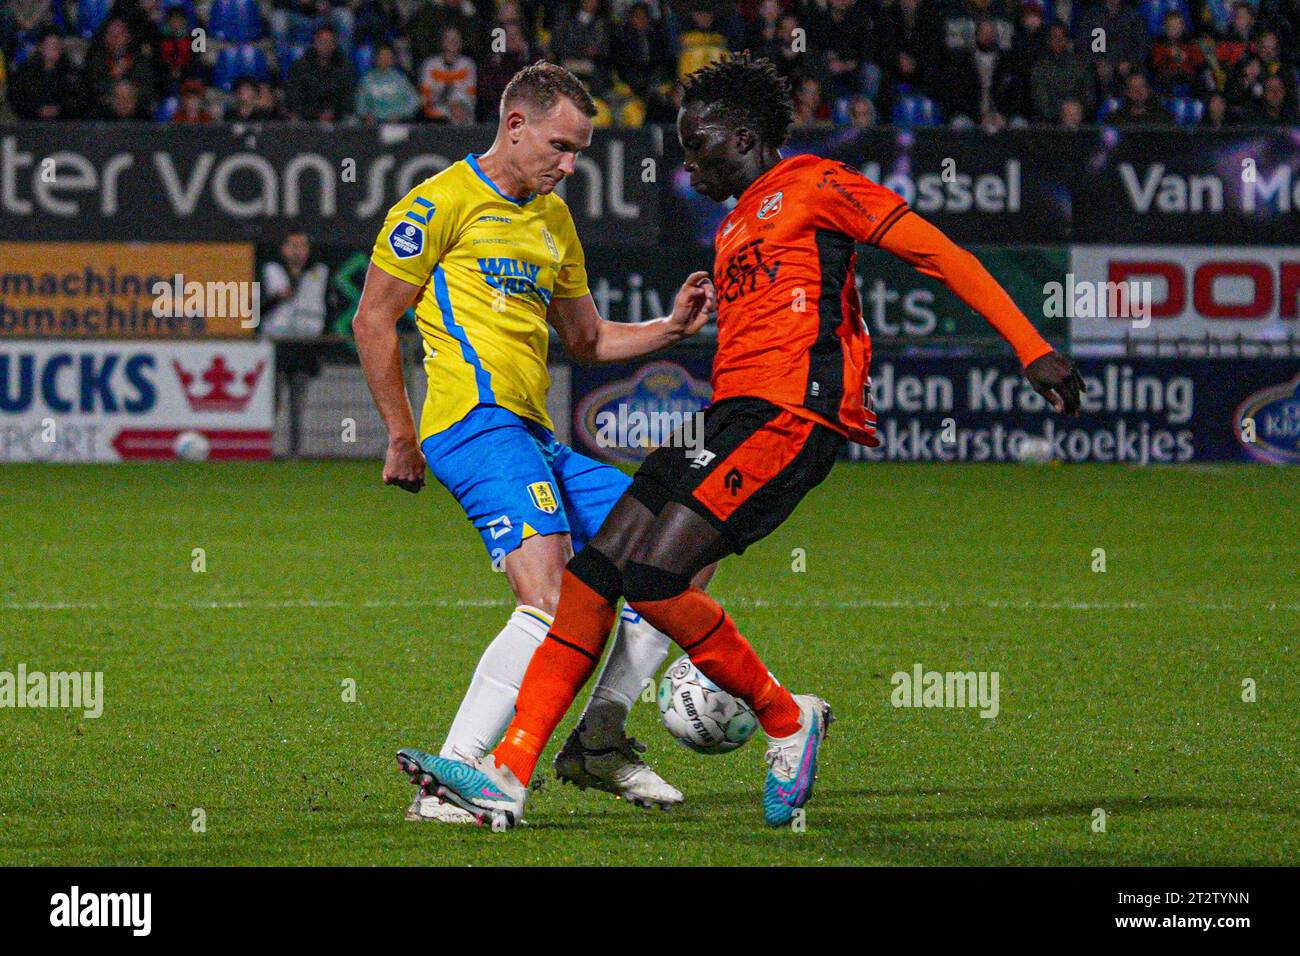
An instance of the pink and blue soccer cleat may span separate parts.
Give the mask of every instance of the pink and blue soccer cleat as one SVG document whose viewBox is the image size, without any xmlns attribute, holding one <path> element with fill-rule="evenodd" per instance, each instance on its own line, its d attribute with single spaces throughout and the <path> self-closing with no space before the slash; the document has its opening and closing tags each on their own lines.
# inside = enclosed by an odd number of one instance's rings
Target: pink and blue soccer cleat
<svg viewBox="0 0 1300 956">
<path fill-rule="evenodd" d="M 456 805 L 474 817 L 476 823 L 497 830 L 507 829 L 522 822 L 527 790 L 508 767 L 498 765 L 491 756 L 461 760 L 440 757 L 412 748 L 405 748 L 396 754 L 400 769 L 411 777 L 412 782 L 441 799 Z"/>
<path fill-rule="evenodd" d="M 785 738 L 771 739 L 764 759 L 770 768 L 765 783 L 763 803 L 765 821 L 769 826 L 778 827 L 790 823 L 796 810 L 804 806 L 811 797 L 816 775 L 819 750 L 833 719 L 830 707 L 823 699 L 810 695 L 795 695 L 794 700 L 799 706 L 803 720 L 799 732 Z"/>
</svg>

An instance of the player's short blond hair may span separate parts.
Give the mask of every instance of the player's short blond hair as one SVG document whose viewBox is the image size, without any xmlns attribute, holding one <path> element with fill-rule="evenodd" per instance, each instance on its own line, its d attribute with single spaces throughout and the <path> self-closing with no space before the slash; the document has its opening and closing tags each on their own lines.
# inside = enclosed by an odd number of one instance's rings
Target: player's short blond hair
<svg viewBox="0 0 1300 956">
<path fill-rule="evenodd" d="M 561 97 L 569 98 L 587 117 L 594 117 L 598 110 L 588 91 L 576 75 L 560 65 L 539 61 L 516 72 L 508 83 L 502 97 L 502 112 L 516 104 L 526 104 L 544 112 L 549 111 Z"/>
</svg>

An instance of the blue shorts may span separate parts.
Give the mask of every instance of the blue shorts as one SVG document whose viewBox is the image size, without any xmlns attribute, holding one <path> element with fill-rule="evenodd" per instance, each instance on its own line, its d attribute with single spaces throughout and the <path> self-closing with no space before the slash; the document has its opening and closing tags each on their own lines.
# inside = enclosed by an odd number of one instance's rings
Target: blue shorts
<svg viewBox="0 0 1300 956">
<path fill-rule="evenodd" d="M 478 405 L 457 424 L 425 439 L 421 447 L 432 473 L 456 499 L 480 535 L 494 563 L 519 547 L 526 536 L 570 533 L 574 552 L 580 550 L 599 528 L 617 500 L 629 486 L 632 479 L 616 468 L 593 460 L 558 442 L 548 429 L 497 405 Z"/>
</svg>

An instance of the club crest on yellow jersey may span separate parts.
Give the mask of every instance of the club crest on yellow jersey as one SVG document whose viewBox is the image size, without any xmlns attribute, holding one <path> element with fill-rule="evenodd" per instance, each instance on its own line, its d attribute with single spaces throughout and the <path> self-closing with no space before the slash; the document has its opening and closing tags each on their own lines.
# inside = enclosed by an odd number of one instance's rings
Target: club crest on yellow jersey
<svg viewBox="0 0 1300 956">
<path fill-rule="evenodd" d="M 554 514 L 558 509 L 558 501 L 551 483 L 546 481 L 541 481 L 528 485 L 528 492 L 535 507 L 547 514 Z"/>
</svg>

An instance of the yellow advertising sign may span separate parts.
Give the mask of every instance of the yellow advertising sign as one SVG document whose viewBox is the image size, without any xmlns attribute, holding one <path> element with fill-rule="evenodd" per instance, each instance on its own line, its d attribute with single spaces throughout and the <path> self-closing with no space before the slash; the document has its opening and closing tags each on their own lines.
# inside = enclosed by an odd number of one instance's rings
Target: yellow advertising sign
<svg viewBox="0 0 1300 956">
<path fill-rule="evenodd" d="M 253 245 L 246 243 L 122 243 L 0 242 L 0 337 L 176 339 L 253 336 L 257 310 Z"/>
</svg>

